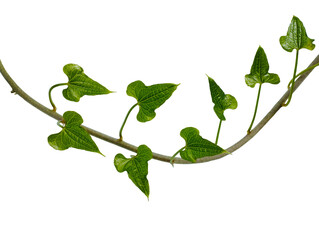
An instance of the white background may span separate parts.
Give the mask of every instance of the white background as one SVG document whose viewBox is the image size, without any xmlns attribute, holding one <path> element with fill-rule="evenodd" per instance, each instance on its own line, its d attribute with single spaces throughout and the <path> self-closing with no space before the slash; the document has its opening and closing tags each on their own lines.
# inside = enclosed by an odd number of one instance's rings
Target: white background
<svg viewBox="0 0 319 240">
<path fill-rule="evenodd" d="M 220 160 L 198 165 L 177 165 L 173 169 L 169 164 L 153 160 L 149 162 L 150 201 L 141 193 L 128 178 L 126 173 L 118 173 L 113 164 L 114 155 L 121 153 L 128 157 L 131 152 L 99 140 L 94 139 L 105 156 L 79 150 L 56 151 L 47 144 L 47 136 L 60 130 L 55 121 L 12 94 L 9 85 L 0 77 L 1 126 L 0 153 L 0 240 L 23 239 L 60 239 L 214 239 L 219 240 L 254 239 L 319 239 L 319 206 L 318 107 L 319 74 L 316 69 L 295 94 L 289 107 L 281 110 L 253 140 L 230 156 Z M 119 0 L 109 1 L 30 1 L 2 0 L 0 11 L 0 57 L 8 72 L 23 89 L 38 101 L 49 107 L 47 91 L 54 84 L 68 81 L 61 68 L 68 63 L 77 63 L 83 67 L 86 74 L 117 93 L 95 97 L 83 97 L 79 103 L 68 102 L 61 96 L 61 88 L 52 91 L 59 113 L 73 109 L 83 116 L 86 125 L 116 137 L 126 113 L 136 100 L 125 94 L 127 84 L 140 79 L 147 85 L 169 82 L 181 84 L 173 95 L 157 112 L 156 119 L 143 124 L 136 120 L 137 108 L 133 111 L 123 132 L 125 140 L 136 145 L 146 144 L 155 152 L 171 155 L 185 144 L 179 135 L 180 129 L 190 126 L 198 128 L 203 137 L 214 141 L 219 121 L 213 111 L 206 73 L 215 79 L 225 92 L 234 95 L 238 101 L 238 109 L 225 111 L 227 120 L 222 126 L 219 144 L 225 149 L 244 136 L 252 117 L 258 89 L 245 86 L 244 75 L 248 73 L 259 44 L 265 49 L 270 65 L 270 72 L 279 73 L 282 82 L 278 86 L 265 84 L 262 89 L 260 103 L 256 121 L 260 120 L 285 91 L 292 74 L 295 54 L 283 51 L 279 43 L 279 37 L 286 34 L 292 16 L 296 14 L 303 22 L 310 38 L 319 39 L 319 20 L 316 1 L 203 1 L 172 0 L 152 1 Z M 301 50 L 299 70 L 304 69 L 318 53 L 318 47 L 313 51 Z"/>
</svg>

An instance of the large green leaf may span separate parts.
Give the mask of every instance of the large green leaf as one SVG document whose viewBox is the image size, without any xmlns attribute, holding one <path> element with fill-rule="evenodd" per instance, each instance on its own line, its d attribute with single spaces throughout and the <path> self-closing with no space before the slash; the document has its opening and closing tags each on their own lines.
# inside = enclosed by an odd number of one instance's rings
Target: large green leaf
<svg viewBox="0 0 319 240">
<path fill-rule="evenodd" d="M 253 87 L 258 83 L 261 84 L 266 83 L 277 84 L 281 81 L 278 75 L 273 73 L 269 73 L 269 64 L 264 50 L 260 45 L 255 55 L 253 63 L 251 68 L 250 73 L 245 76 L 245 81 L 248 86 Z"/>
<path fill-rule="evenodd" d="M 122 172 L 127 171 L 129 177 L 136 186 L 148 197 L 150 192 L 148 178 L 147 180 L 148 168 L 148 161 L 153 158 L 152 157 L 152 151 L 145 145 L 140 145 L 137 150 L 137 155 L 130 158 L 126 158 L 121 154 L 117 154 L 114 159 L 114 164 L 118 172 Z"/>
<path fill-rule="evenodd" d="M 152 120 L 156 115 L 155 110 L 161 106 L 166 100 L 170 98 L 170 97 L 177 88 L 178 85 L 169 83 L 161 84 L 157 84 L 149 86 L 145 86 L 142 81 L 136 81 L 129 84 L 126 92 L 128 96 L 132 96 L 136 99 L 139 106 L 139 111 L 137 115 L 137 121 L 144 122 Z"/>
<path fill-rule="evenodd" d="M 95 95 L 108 94 L 112 92 L 97 82 L 88 77 L 86 74 L 84 74 L 83 68 L 78 65 L 74 64 L 66 64 L 63 69 L 64 73 L 68 76 L 69 80 L 67 84 L 68 88 L 64 89 L 63 92 L 63 96 L 68 100 L 78 102 L 82 96 L 87 95 Z"/>
<path fill-rule="evenodd" d="M 229 94 L 225 94 L 223 91 L 212 78 L 207 75 L 209 82 L 210 89 L 212 100 L 215 105 L 214 106 L 214 110 L 216 114 L 220 120 L 226 120 L 225 116 L 224 115 L 224 111 L 227 109 L 236 109 L 238 105 L 236 98 Z"/>
<path fill-rule="evenodd" d="M 314 39 L 310 39 L 307 35 L 306 30 L 303 24 L 299 18 L 295 16 L 294 15 L 289 26 L 286 36 L 281 36 L 280 39 L 280 43 L 284 50 L 285 50 L 292 53 L 293 49 L 299 50 L 303 48 L 310 50 L 312 50 L 315 48 L 315 44 L 313 44 Z"/>
<path fill-rule="evenodd" d="M 71 147 L 88 151 L 99 153 L 103 155 L 99 150 L 97 146 L 85 129 L 80 126 L 83 122 L 82 117 L 77 113 L 72 111 L 68 111 L 63 114 L 63 123 L 65 124 L 61 132 L 57 133 L 58 134 L 53 134 L 48 137 L 48 142 L 54 149 L 59 150 L 65 150 Z"/>
<path fill-rule="evenodd" d="M 187 161 L 196 162 L 196 159 L 208 156 L 212 156 L 217 155 L 222 153 L 226 153 L 228 152 L 217 145 L 213 143 L 208 140 L 201 137 L 198 129 L 192 127 L 188 127 L 181 130 L 180 135 L 185 140 L 186 144 L 186 145 L 183 150 L 180 151 L 180 156 Z"/>
</svg>

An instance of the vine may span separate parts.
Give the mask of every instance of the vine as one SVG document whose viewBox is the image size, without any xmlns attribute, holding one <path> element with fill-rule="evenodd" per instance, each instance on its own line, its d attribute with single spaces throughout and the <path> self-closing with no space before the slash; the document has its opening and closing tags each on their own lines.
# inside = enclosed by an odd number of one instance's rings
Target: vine
<svg viewBox="0 0 319 240">
<path fill-rule="evenodd" d="M 263 83 L 279 84 L 280 78 L 276 73 L 269 73 L 269 63 L 264 49 L 259 45 L 250 72 L 245 77 L 246 84 L 252 88 L 259 84 L 258 92 L 253 117 L 245 136 L 231 147 L 225 149 L 217 145 L 220 135 L 222 122 L 226 120 L 224 113 L 226 109 L 236 109 L 238 105 L 236 98 L 229 94 L 225 93 L 212 77 L 207 76 L 214 110 L 219 120 L 218 128 L 215 142 L 202 138 L 198 129 L 191 127 L 184 128 L 180 131 L 180 135 L 185 141 L 185 145 L 171 156 L 167 156 L 153 152 L 144 144 L 137 147 L 123 140 L 123 129 L 133 109 L 138 106 L 139 110 L 136 117 L 139 122 L 151 121 L 156 115 L 155 110 L 164 104 L 173 94 L 179 84 L 164 83 L 147 86 L 141 81 L 136 81 L 129 84 L 126 91 L 127 95 L 135 98 L 137 102 L 129 109 L 119 131 L 119 138 L 112 137 L 82 125 L 83 119 L 79 114 L 73 111 L 68 111 L 61 115 L 56 112 L 57 109 L 50 94 L 54 88 L 66 86 L 62 93 L 66 100 L 78 102 L 84 95 L 96 95 L 114 93 L 92 79 L 85 74 L 83 68 L 75 64 L 66 64 L 63 69 L 68 78 L 68 82 L 55 84 L 49 90 L 49 101 L 52 106 L 52 110 L 39 103 L 23 91 L 8 74 L 0 60 L 0 72 L 11 87 L 13 92 L 42 112 L 58 120 L 58 126 L 62 129 L 59 133 L 51 134 L 48 138 L 48 142 L 55 150 L 65 150 L 71 147 L 97 153 L 103 155 L 91 137 L 93 136 L 137 153 L 136 155 L 127 158 L 120 153 L 114 157 L 114 166 L 118 172 L 127 172 L 130 179 L 148 198 L 150 190 L 147 178 L 148 170 L 148 160 L 155 159 L 173 164 L 202 163 L 218 159 L 234 152 L 255 136 L 277 112 L 281 108 L 290 104 L 293 93 L 307 77 L 313 69 L 319 66 L 319 54 L 306 69 L 297 74 L 300 49 L 314 50 L 313 39 L 308 38 L 305 28 L 300 19 L 294 16 L 291 21 L 286 36 L 280 37 L 280 43 L 283 49 L 289 52 L 296 50 L 295 63 L 293 71 L 293 77 L 288 84 L 288 89 L 263 119 L 253 128 L 261 93 L 261 88 Z"/>
</svg>

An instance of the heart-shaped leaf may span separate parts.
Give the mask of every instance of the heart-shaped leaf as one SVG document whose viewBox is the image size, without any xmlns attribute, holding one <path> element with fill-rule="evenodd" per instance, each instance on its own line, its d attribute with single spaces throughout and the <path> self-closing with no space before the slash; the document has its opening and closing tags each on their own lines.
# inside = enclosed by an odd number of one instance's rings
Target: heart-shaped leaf
<svg viewBox="0 0 319 240">
<path fill-rule="evenodd" d="M 284 50 L 285 50 L 292 53 L 293 49 L 299 50 L 303 48 L 310 50 L 312 50 L 315 48 L 315 44 L 313 44 L 314 39 L 310 39 L 307 35 L 306 30 L 303 24 L 299 18 L 295 16 L 294 15 L 289 26 L 286 36 L 281 36 L 280 39 L 280 43 Z"/>
<path fill-rule="evenodd" d="M 170 98 L 170 97 L 177 88 L 178 85 L 169 83 L 161 84 L 157 84 L 149 86 L 145 86 L 145 84 L 141 81 L 136 81 L 129 84 L 126 92 L 128 96 L 132 96 L 136 99 L 139 106 L 139 111 L 137 115 L 137 120 L 141 122 L 146 122 L 152 120 L 156 115 L 155 110 L 161 106 L 166 100 Z"/>
<path fill-rule="evenodd" d="M 66 125 L 62 129 L 62 131 L 56 134 L 53 134 L 48 137 L 48 142 L 54 149 L 59 150 L 65 150 L 71 147 L 88 151 L 99 153 L 103 155 L 99 150 L 97 146 L 85 129 L 81 127 L 83 120 L 81 116 L 77 113 L 72 111 L 68 111 L 63 114 L 63 123 Z"/>
<path fill-rule="evenodd" d="M 150 192 L 149 187 L 149 183 L 147 178 L 148 172 L 148 161 L 153 158 L 152 157 L 152 151 L 145 145 L 140 145 L 137 150 L 137 155 L 130 158 L 126 158 L 121 154 L 117 154 L 114 159 L 114 164 L 118 172 L 122 172 L 127 171 L 129 177 L 136 186 L 148 197 Z"/>
<path fill-rule="evenodd" d="M 236 109 L 238 105 L 236 98 L 229 94 L 225 94 L 223 91 L 212 78 L 207 75 L 209 82 L 210 89 L 212 100 L 215 105 L 214 106 L 214 110 L 216 114 L 220 120 L 226 120 L 225 116 L 224 115 L 224 111 L 227 109 Z"/>
<path fill-rule="evenodd" d="M 67 84 L 68 88 L 64 89 L 63 92 L 63 96 L 68 100 L 78 102 L 82 96 L 87 95 L 95 95 L 108 94 L 112 92 L 97 82 L 88 77 L 86 74 L 84 74 L 83 68 L 78 65 L 74 64 L 68 64 L 64 66 L 63 70 L 66 75 L 67 75 L 69 80 Z"/>
<path fill-rule="evenodd" d="M 180 135 L 185 140 L 186 144 L 184 148 L 179 152 L 181 157 L 187 161 L 196 162 L 196 159 L 208 156 L 212 156 L 223 153 L 228 153 L 228 152 L 217 145 L 213 143 L 208 140 L 201 137 L 198 129 L 192 127 L 188 127 L 181 130 Z"/>
<path fill-rule="evenodd" d="M 255 87 L 256 83 L 260 83 L 261 84 L 266 83 L 277 84 L 281 81 L 278 75 L 273 73 L 269 73 L 269 65 L 267 57 L 264 50 L 260 45 L 255 55 L 253 63 L 251 68 L 250 73 L 245 76 L 245 80 L 246 84 L 250 87 Z"/>
</svg>

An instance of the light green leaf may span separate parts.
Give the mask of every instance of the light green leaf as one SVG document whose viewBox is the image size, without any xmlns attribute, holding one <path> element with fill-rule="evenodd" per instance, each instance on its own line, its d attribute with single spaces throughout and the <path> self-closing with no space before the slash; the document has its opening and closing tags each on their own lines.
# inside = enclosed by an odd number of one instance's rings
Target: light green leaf
<svg viewBox="0 0 319 240">
<path fill-rule="evenodd" d="M 281 81 L 278 75 L 273 73 L 269 73 L 269 64 L 267 58 L 267 57 L 263 48 L 259 46 L 258 50 L 257 51 L 251 68 L 250 73 L 245 76 L 245 81 L 248 86 L 253 87 L 258 83 L 261 84 L 266 83 L 277 84 Z"/>
<path fill-rule="evenodd" d="M 88 151 L 99 153 L 103 155 L 99 150 L 97 146 L 85 129 L 80 126 L 83 122 L 82 117 L 77 113 L 72 111 L 68 111 L 63 114 L 63 123 L 66 125 L 62 129 L 62 131 L 56 134 L 53 134 L 48 137 L 48 142 L 54 149 L 59 150 L 65 150 L 71 147 Z"/>
<path fill-rule="evenodd" d="M 220 120 L 226 120 L 225 116 L 224 115 L 224 111 L 227 109 L 236 109 L 238 105 L 236 98 L 229 94 L 225 94 L 223 91 L 212 78 L 207 75 L 209 82 L 210 89 L 212 100 L 215 105 L 214 106 L 214 110 L 216 114 Z"/>
<path fill-rule="evenodd" d="M 180 135 L 185 140 L 186 144 L 183 151 L 182 149 L 180 152 L 180 156 L 187 161 L 196 162 L 196 159 L 208 156 L 212 156 L 217 155 L 223 153 L 228 153 L 228 152 L 217 145 L 213 143 L 206 139 L 202 138 L 199 134 L 199 130 L 195 128 L 191 127 L 188 127 L 181 130 Z"/>
<path fill-rule="evenodd" d="M 149 86 L 145 86 L 142 81 L 136 81 L 129 84 L 126 91 L 128 96 L 132 96 L 136 99 L 139 106 L 139 111 L 137 115 L 137 120 L 141 122 L 146 122 L 152 120 L 156 115 L 155 110 L 161 106 L 166 100 L 170 98 L 170 97 L 177 88 L 178 85 L 169 83 L 161 84 L 157 84 Z"/>
<path fill-rule="evenodd" d="M 83 68 L 78 65 L 74 64 L 66 64 L 63 69 L 64 73 L 68 76 L 69 80 L 67 84 L 68 88 L 63 90 L 63 96 L 68 100 L 78 102 L 82 96 L 87 95 L 95 95 L 108 94 L 112 92 L 97 82 L 88 77 L 86 74 L 84 74 Z"/>
<path fill-rule="evenodd" d="M 148 197 L 150 192 L 148 178 L 147 180 L 148 170 L 148 161 L 153 158 L 152 157 L 152 151 L 145 145 L 140 145 L 137 150 L 137 155 L 130 158 L 126 158 L 121 154 L 117 154 L 114 159 L 114 164 L 118 172 L 122 172 L 127 171 L 129 177 L 136 186 Z"/>
<path fill-rule="evenodd" d="M 310 39 L 307 35 L 306 30 L 303 24 L 299 18 L 295 16 L 294 15 L 289 26 L 286 36 L 281 36 L 280 39 L 280 43 L 284 50 L 285 50 L 292 53 L 293 49 L 299 50 L 303 48 L 310 50 L 312 50 L 315 48 L 315 44 L 313 44 L 314 39 Z"/>
</svg>

